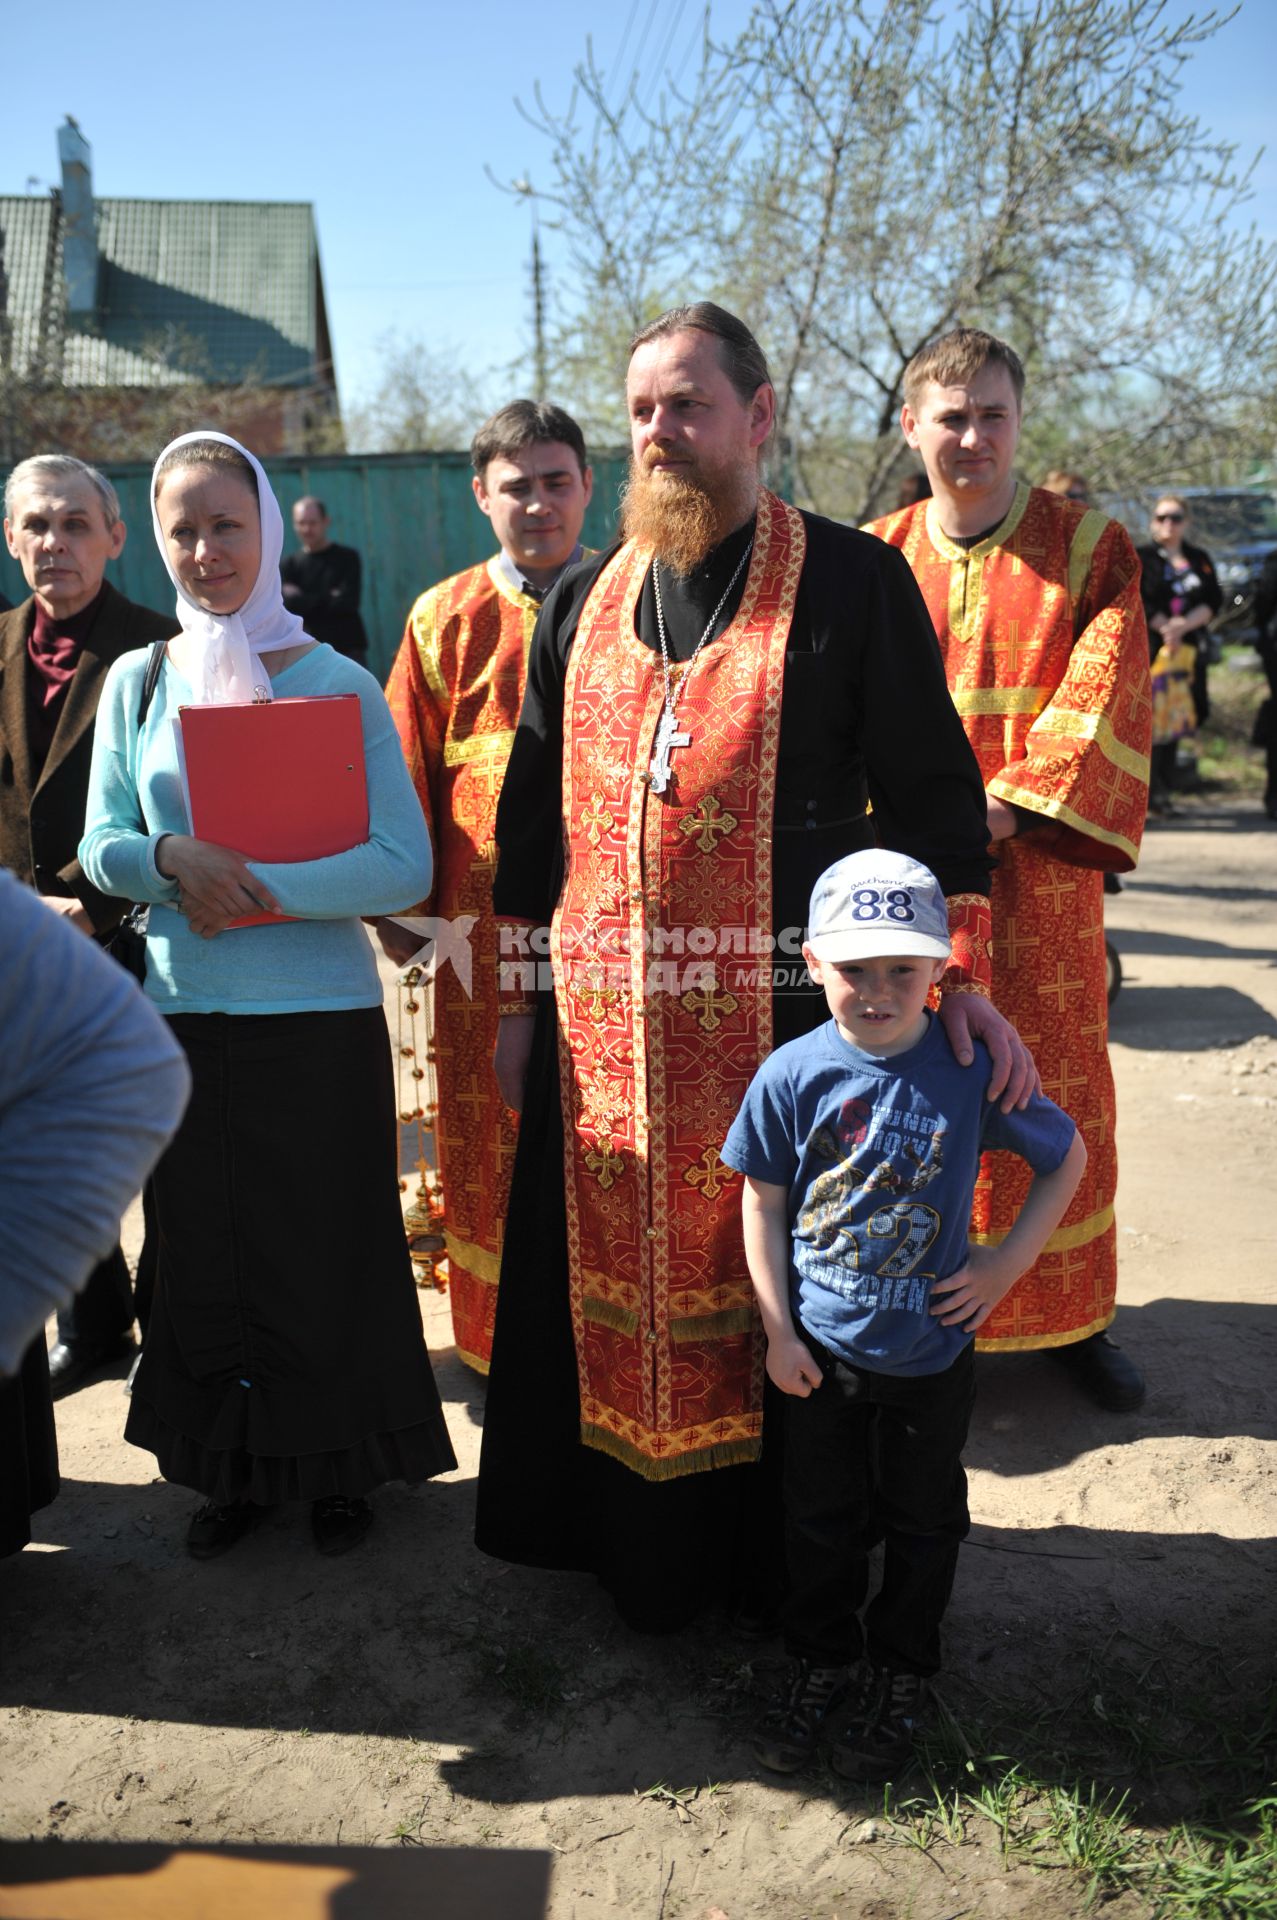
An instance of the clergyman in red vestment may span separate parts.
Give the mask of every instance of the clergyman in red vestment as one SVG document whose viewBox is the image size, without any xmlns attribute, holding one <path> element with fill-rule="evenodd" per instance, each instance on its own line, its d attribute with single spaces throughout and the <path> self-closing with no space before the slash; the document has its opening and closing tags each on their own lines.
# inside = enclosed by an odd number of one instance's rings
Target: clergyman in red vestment
<svg viewBox="0 0 1277 1920">
<path fill-rule="evenodd" d="M 718 1152 L 748 1081 L 773 1043 L 818 1023 L 828 1013 L 800 958 L 810 886 L 831 860 L 880 836 L 931 865 L 947 893 L 959 966 L 941 1014 L 958 1050 L 968 1031 L 1014 1039 L 985 996 L 988 852 L 979 772 L 950 702 L 924 608 L 901 558 L 854 530 L 793 509 L 760 484 L 759 456 L 774 421 L 775 396 L 759 344 L 734 316 L 704 302 L 663 316 L 635 339 L 626 383 L 633 458 L 622 544 L 561 580 L 548 598 L 534 637 L 528 687 L 498 812 L 495 906 L 527 960 L 511 959 L 496 1061 L 510 1100 L 522 1107 L 480 1466 L 476 1537 L 483 1550 L 524 1564 L 593 1570 L 632 1626 L 669 1631 L 712 1603 L 754 1598 L 780 1556 L 769 1535 L 763 1436 L 763 1343 L 740 1237 L 740 1183 Z M 535 959 L 548 927 L 550 960 Z"/>
<path fill-rule="evenodd" d="M 470 979 L 444 963 L 434 975 L 434 1032 L 438 1093 L 437 1142 L 454 1336 L 460 1357 L 476 1370 L 487 1373 L 516 1125 L 495 1084 L 490 1065 L 497 1031 L 497 953 L 491 902 L 496 804 L 522 702 L 532 633 L 542 598 L 562 572 L 583 556 L 579 535 L 593 485 L 584 440 L 576 421 L 557 406 L 518 399 L 482 425 L 472 443 L 475 499 L 498 535 L 499 553 L 426 591 L 414 602 L 386 692 L 436 852 L 434 890 L 417 911 L 445 920 L 472 917 Z M 377 928 L 387 954 L 402 965 L 421 945 L 420 939 L 385 920 Z"/>
<path fill-rule="evenodd" d="M 984 1325 L 976 1345 L 984 1351 L 1050 1349 L 1101 1406 L 1130 1411 L 1144 1400 L 1143 1376 L 1105 1331 L 1114 1317 L 1117 1282 L 1115 1100 L 1108 1050 L 1102 875 L 1134 868 L 1146 812 L 1151 716 L 1147 639 L 1136 552 L 1125 529 L 1085 503 L 1028 486 L 1015 475 L 1024 375 L 1013 349 L 986 333 L 961 328 L 923 349 L 905 370 L 904 438 L 924 459 L 934 497 L 876 522 L 869 529 L 905 554 L 931 613 L 953 699 L 980 764 L 998 869 L 992 882 L 992 996 L 1035 1054 L 1045 1092 L 1074 1117 L 1089 1152 L 1083 1180 L 1045 1252 Z M 971 1236 L 977 1244 L 998 1243 L 1018 1214 L 1028 1175 L 1012 1155 L 985 1155 L 975 1197 Z"/>
</svg>

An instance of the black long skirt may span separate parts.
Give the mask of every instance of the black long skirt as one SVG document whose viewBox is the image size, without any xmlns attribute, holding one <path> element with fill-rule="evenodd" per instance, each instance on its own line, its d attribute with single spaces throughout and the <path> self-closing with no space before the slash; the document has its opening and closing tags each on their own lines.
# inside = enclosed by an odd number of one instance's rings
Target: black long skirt
<svg viewBox="0 0 1277 1920">
<path fill-rule="evenodd" d="M 30 1514 L 54 1501 L 59 1489 L 58 1453 L 45 1338 L 43 1329 L 26 1349 L 18 1373 L 0 1383 L 0 1558 L 20 1551 L 30 1541 Z"/>
<path fill-rule="evenodd" d="M 169 1022 L 192 1067 L 193 1092 L 184 1121 L 153 1176 L 158 1235 L 155 1296 L 126 1426 L 127 1440 L 154 1453 L 164 1477 L 224 1504 L 243 1497 L 262 1504 L 340 1494 L 357 1497 L 390 1480 L 420 1481 L 456 1466 L 426 1348 L 399 1202 L 392 1065 L 383 1012 L 375 1009 L 269 1015 L 177 1015 Z"/>
</svg>

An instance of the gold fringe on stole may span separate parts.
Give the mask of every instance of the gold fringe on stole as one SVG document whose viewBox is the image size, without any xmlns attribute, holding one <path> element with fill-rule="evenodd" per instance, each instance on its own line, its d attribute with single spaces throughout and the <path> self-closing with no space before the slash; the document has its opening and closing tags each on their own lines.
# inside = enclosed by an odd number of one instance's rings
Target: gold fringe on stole
<svg viewBox="0 0 1277 1920">
<path fill-rule="evenodd" d="M 703 1339 L 719 1339 L 750 1332 L 757 1323 L 757 1312 L 751 1307 L 722 1310 L 711 1314 L 671 1318 L 669 1325 L 670 1338 L 676 1343 L 694 1343 Z"/>
<path fill-rule="evenodd" d="M 755 1462 L 761 1454 L 761 1439 L 722 1442 L 698 1451 L 657 1459 L 641 1451 L 609 1429 L 583 1421 L 580 1431 L 582 1443 L 613 1458 L 648 1481 L 662 1482 L 724 1467 Z"/>
<path fill-rule="evenodd" d="M 459 1358 L 470 1368 L 484 1376 L 488 1374 L 490 1369 L 488 1360 L 477 1355 L 471 1353 L 458 1345 L 456 1349 Z"/>
<path fill-rule="evenodd" d="M 581 1313 L 585 1319 L 611 1328 L 628 1336 L 633 1336 L 638 1326 L 638 1316 L 636 1311 L 594 1296 L 586 1295 L 581 1299 Z"/>
</svg>

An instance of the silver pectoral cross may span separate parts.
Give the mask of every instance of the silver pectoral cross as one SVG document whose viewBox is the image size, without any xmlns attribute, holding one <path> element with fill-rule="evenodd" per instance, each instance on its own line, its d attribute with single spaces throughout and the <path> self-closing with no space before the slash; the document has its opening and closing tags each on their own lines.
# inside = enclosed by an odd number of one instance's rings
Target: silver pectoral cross
<svg viewBox="0 0 1277 1920">
<path fill-rule="evenodd" d="M 671 749 L 689 746 L 692 738 L 688 732 L 679 732 L 677 720 L 673 711 L 667 706 L 662 711 L 654 742 L 654 748 L 650 764 L 650 785 L 653 792 L 660 794 L 667 790 L 672 772 L 670 757 Z"/>
</svg>

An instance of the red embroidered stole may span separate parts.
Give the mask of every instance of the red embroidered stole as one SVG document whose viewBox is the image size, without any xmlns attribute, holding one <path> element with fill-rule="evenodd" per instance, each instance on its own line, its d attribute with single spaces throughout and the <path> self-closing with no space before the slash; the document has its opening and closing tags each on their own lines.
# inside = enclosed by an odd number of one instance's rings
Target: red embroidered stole
<svg viewBox="0 0 1277 1920">
<path fill-rule="evenodd" d="M 754 549 L 740 608 L 723 635 L 703 648 L 678 699 L 678 722 L 692 744 L 674 752 L 672 784 L 661 797 L 651 791 L 647 773 L 664 695 L 660 657 L 636 638 L 635 611 L 652 555 L 628 543 L 603 570 L 582 613 L 569 660 L 565 692 L 564 815 L 567 875 L 552 927 L 564 1116 L 570 1296 L 580 1384 L 582 1440 L 653 1480 L 753 1459 L 760 1447 L 764 1347 L 741 1243 L 739 1180 L 717 1152 L 754 1072 L 771 1047 L 772 832 L 785 653 L 806 545 L 798 512 L 761 492 Z M 759 957 L 752 975 L 739 962 L 751 952 Z M 733 990 L 720 985 L 732 955 Z"/>
</svg>

